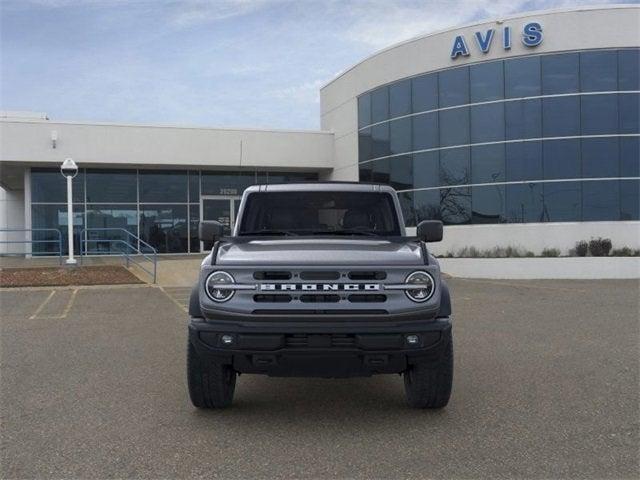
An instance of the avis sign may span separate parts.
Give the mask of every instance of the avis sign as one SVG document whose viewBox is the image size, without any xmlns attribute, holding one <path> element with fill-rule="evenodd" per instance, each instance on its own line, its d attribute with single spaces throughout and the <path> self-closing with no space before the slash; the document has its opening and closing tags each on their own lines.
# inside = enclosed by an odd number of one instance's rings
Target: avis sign
<svg viewBox="0 0 640 480">
<path fill-rule="evenodd" d="M 543 41 L 543 30 L 541 24 L 537 22 L 531 22 L 523 25 L 521 36 L 521 42 L 527 47 L 536 47 Z M 488 53 L 494 40 L 496 33 L 496 29 L 489 29 L 484 32 L 478 31 L 474 33 L 475 42 L 482 53 Z M 460 56 L 466 57 L 470 55 L 470 51 L 464 36 L 459 34 L 454 40 L 450 56 L 454 60 Z M 506 25 L 502 30 L 502 48 L 510 51 L 512 43 L 512 28 Z"/>
</svg>

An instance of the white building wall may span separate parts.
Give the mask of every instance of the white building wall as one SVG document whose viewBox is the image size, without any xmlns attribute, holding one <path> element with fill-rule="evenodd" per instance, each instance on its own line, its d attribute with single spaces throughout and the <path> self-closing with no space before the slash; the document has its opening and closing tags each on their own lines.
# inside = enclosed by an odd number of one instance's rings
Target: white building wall
<svg viewBox="0 0 640 480">
<path fill-rule="evenodd" d="M 25 229 L 24 222 L 25 217 L 24 210 L 24 192 L 20 190 L 6 190 L 0 186 L 0 230 L 7 229 Z M 8 244 L 4 243 L 0 243 L 0 253 L 21 253 L 25 251 L 25 245 L 20 243 Z M 4 232 L 0 231 L 0 242 L 20 240 L 24 239 L 24 232 Z"/>
</svg>

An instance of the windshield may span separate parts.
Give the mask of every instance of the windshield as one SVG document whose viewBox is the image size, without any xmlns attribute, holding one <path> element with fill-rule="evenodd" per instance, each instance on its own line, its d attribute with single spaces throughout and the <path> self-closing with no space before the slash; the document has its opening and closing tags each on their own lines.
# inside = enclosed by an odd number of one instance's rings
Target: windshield
<svg viewBox="0 0 640 480">
<path fill-rule="evenodd" d="M 323 191 L 325 192 L 285 192 L 251 193 L 247 198 L 239 230 L 239 235 L 284 235 L 288 236 L 309 235 L 400 236 L 400 231 L 393 198 L 389 193 L 366 192 Z"/>
</svg>

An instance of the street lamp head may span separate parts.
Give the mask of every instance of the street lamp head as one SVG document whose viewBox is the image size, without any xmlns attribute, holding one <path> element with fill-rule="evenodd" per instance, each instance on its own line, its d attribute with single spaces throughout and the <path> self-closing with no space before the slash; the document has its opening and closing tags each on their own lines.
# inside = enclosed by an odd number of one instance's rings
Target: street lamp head
<svg viewBox="0 0 640 480">
<path fill-rule="evenodd" d="M 62 175 L 67 178 L 71 178 L 75 177 L 78 172 L 78 168 L 72 158 L 66 158 L 60 167 Z"/>
</svg>

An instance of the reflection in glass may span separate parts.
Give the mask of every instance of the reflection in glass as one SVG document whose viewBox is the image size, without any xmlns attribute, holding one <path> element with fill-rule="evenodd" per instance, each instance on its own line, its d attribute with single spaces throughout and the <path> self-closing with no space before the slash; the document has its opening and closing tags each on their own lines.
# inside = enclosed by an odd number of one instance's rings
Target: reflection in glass
<svg viewBox="0 0 640 480">
<path fill-rule="evenodd" d="M 369 162 L 365 163 L 361 163 L 359 166 L 359 181 L 367 183 L 368 182 L 372 182 L 372 162 Z"/>
<path fill-rule="evenodd" d="M 504 103 L 497 103 L 495 104 L 478 105 L 471 107 L 471 143 L 477 143 L 495 141 L 500 141 L 504 140 L 505 132 Z"/>
<path fill-rule="evenodd" d="M 402 155 L 404 156 L 393 157 L 389 159 L 390 169 L 390 174 L 389 183 L 395 190 L 405 190 L 413 188 L 412 184 L 413 182 L 413 160 L 411 155 Z"/>
<path fill-rule="evenodd" d="M 619 103 L 620 119 L 619 133 L 625 134 L 628 133 L 640 133 L 640 94 L 618 94 Z"/>
<path fill-rule="evenodd" d="M 583 135 L 608 134 L 613 134 L 618 132 L 618 100 L 617 95 L 586 95 L 581 98 L 581 127 Z"/>
<path fill-rule="evenodd" d="M 428 152 L 418 153 L 413 155 L 413 188 L 423 188 L 439 186 L 440 182 L 439 175 L 439 151 L 434 151 L 432 152 Z"/>
<path fill-rule="evenodd" d="M 461 188 L 444 188 L 440 189 L 440 211 L 443 223 L 450 225 L 456 225 L 470 223 L 471 219 L 471 188 L 467 187 Z"/>
<path fill-rule="evenodd" d="M 134 170 L 89 169 L 86 174 L 87 195 L 86 201 L 89 203 L 118 203 L 137 202 L 137 172 Z"/>
<path fill-rule="evenodd" d="M 188 183 L 186 171 L 144 171 L 140 170 L 140 202 L 152 202 L 156 203 L 175 202 L 188 202 L 187 187 Z"/>
<path fill-rule="evenodd" d="M 440 151 L 440 185 L 465 185 L 470 183 L 469 147 Z"/>
<path fill-rule="evenodd" d="M 413 131 L 413 150 L 419 150 L 436 148 L 439 146 L 438 123 L 438 112 L 432 112 L 432 113 L 416 115 L 411 118 Z"/>
<path fill-rule="evenodd" d="M 433 73 L 416 77 L 411 80 L 412 84 L 412 111 L 415 113 L 438 109 L 438 77 L 437 73 Z"/>
<path fill-rule="evenodd" d="M 640 220 L 640 180 L 622 180 L 620 183 L 620 195 L 621 207 L 620 220 Z"/>
<path fill-rule="evenodd" d="M 424 220 L 443 220 L 440 207 L 440 191 L 436 189 L 432 190 L 420 190 L 414 192 L 414 207 L 416 222 L 418 223 Z"/>
<path fill-rule="evenodd" d="M 189 171 L 189 202 L 196 203 L 200 201 L 200 179 L 198 171 Z"/>
<path fill-rule="evenodd" d="M 68 255 L 68 239 L 67 230 L 68 226 L 67 205 L 53 205 L 35 204 L 31 206 L 32 228 L 35 229 L 43 228 L 52 229 L 58 229 L 61 234 L 63 255 Z M 59 245 L 57 242 L 59 238 L 58 233 L 46 231 L 48 232 L 32 232 L 32 238 L 34 241 L 32 248 L 33 254 L 47 254 L 58 253 Z M 82 205 L 74 204 L 73 208 L 74 242 L 74 250 L 76 253 L 80 252 L 79 240 L 81 231 L 84 226 L 84 210 Z M 46 243 L 38 243 L 46 240 Z"/>
<path fill-rule="evenodd" d="M 505 98 L 516 98 L 540 95 L 541 91 L 540 78 L 540 56 L 529 57 L 507 60 L 504 65 L 505 73 Z"/>
<path fill-rule="evenodd" d="M 358 157 L 360 162 L 368 160 L 372 158 L 372 154 L 373 150 L 371 134 L 371 128 L 362 129 L 358 134 L 359 152 Z"/>
<path fill-rule="evenodd" d="M 43 169 L 33 168 L 31 171 L 31 201 L 35 203 L 37 202 L 56 203 L 67 203 L 66 179 L 62 175 L 59 169 Z M 83 169 L 79 169 L 79 171 L 72 181 L 73 193 L 73 202 L 84 203 L 84 173 Z"/>
<path fill-rule="evenodd" d="M 620 204 L 619 181 L 615 180 L 612 181 L 587 181 L 583 182 L 582 191 L 582 221 L 612 221 L 620 219 Z"/>
<path fill-rule="evenodd" d="M 411 101 L 411 80 L 403 80 L 392 84 L 389 88 L 390 112 L 390 118 L 406 115 L 411 113 L 412 106 Z"/>
<path fill-rule="evenodd" d="M 384 159 L 376 160 L 369 162 L 371 166 L 372 170 L 372 183 L 380 183 L 389 184 L 390 178 L 390 159 Z"/>
<path fill-rule="evenodd" d="M 468 144 L 470 139 L 469 124 L 469 107 L 463 107 L 450 110 L 444 110 L 439 112 L 440 142 L 440 147 Z"/>
<path fill-rule="evenodd" d="M 505 219 L 505 189 L 504 185 L 487 185 L 489 186 L 472 187 L 472 223 L 476 224 L 491 223 L 503 223 Z"/>
<path fill-rule="evenodd" d="M 158 253 L 186 253 L 188 250 L 188 244 L 187 205 L 167 205 L 157 206 L 141 205 L 139 229 L 140 235 L 142 239 L 157 249 Z"/>
<path fill-rule="evenodd" d="M 469 103 L 469 67 L 461 67 L 443 71 L 439 73 L 439 108 L 465 104 Z"/>
<path fill-rule="evenodd" d="M 137 236 L 138 221 L 137 214 L 137 207 L 134 203 L 133 205 L 87 205 L 87 229 L 97 228 L 110 230 L 89 230 L 87 233 L 87 243 L 86 248 L 89 253 L 100 254 L 120 253 L 124 251 L 130 252 L 135 251 L 138 247 L 135 241 L 121 229 L 125 230 Z M 110 241 L 105 240 L 120 240 L 120 242 Z"/>
<path fill-rule="evenodd" d="M 488 183 L 503 182 L 505 179 L 505 144 L 492 145 L 476 146 L 471 148 L 471 170 L 472 174 L 471 183 Z"/>
<path fill-rule="evenodd" d="M 550 140 L 543 142 L 543 170 L 545 179 L 557 179 L 580 178 L 581 167 L 580 164 L 580 139 L 567 139 L 565 140 Z"/>
<path fill-rule="evenodd" d="M 585 92 L 598 91 L 616 91 L 618 86 L 617 77 L 617 71 L 618 67 L 617 60 L 617 52 L 613 51 L 593 51 L 589 52 L 580 52 L 580 69 L 581 91 Z"/>
<path fill-rule="evenodd" d="M 371 124 L 371 100 L 369 94 L 362 94 L 358 99 L 358 127 L 360 128 Z"/>
<path fill-rule="evenodd" d="M 496 100 L 504 98 L 504 79 L 503 62 L 499 61 L 483 63 L 470 66 L 470 87 L 471 91 L 470 99 L 471 103 Z"/>
<path fill-rule="evenodd" d="M 585 178 L 594 178 L 619 177 L 619 157 L 618 138 L 582 138 L 582 176 Z"/>
<path fill-rule="evenodd" d="M 577 95 L 567 97 L 555 97 L 543 99 L 543 137 L 575 136 L 580 135 L 580 99 Z"/>
<path fill-rule="evenodd" d="M 582 182 L 551 182 L 543 184 L 544 196 L 544 207 L 543 220 L 554 222 L 568 222 L 581 220 L 581 186 Z"/>
<path fill-rule="evenodd" d="M 371 123 L 375 123 L 389 119 L 389 91 L 387 86 L 381 87 L 371 92 Z"/>
<path fill-rule="evenodd" d="M 640 177 L 640 137 L 630 137 L 626 138 L 620 138 L 620 177 Z"/>
<path fill-rule="evenodd" d="M 399 192 L 398 196 L 401 208 L 405 223 L 405 226 L 412 227 L 416 225 L 415 212 L 413 202 L 414 192 Z"/>
<path fill-rule="evenodd" d="M 375 158 L 390 155 L 389 132 L 389 123 L 384 123 L 371 127 L 372 145 L 372 157 Z"/>
<path fill-rule="evenodd" d="M 627 49 L 618 51 L 618 89 L 621 91 L 635 91 L 640 90 L 640 49 Z"/>
<path fill-rule="evenodd" d="M 412 118 L 402 118 L 400 119 L 394 120 L 389 123 L 390 135 L 390 154 L 396 154 L 411 151 L 412 145 L 411 139 L 412 133 Z"/>
<path fill-rule="evenodd" d="M 507 140 L 516 139 L 538 138 L 542 137 L 542 103 L 541 99 L 531 99 L 529 100 L 513 101 L 504 103 L 505 113 L 505 135 Z"/>
<path fill-rule="evenodd" d="M 509 143 L 505 145 L 505 157 L 506 181 L 538 180 L 543 178 L 542 151 L 542 142 L 519 142 L 515 143 Z"/>
<path fill-rule="evenodd" d="M 542 79 L 542 91 L 543 95 L 570 93 L 579 92 L 579 53 L 563 53 L 565 54 L 547 55 L 541 57 Z"/>
<path fill-rule="evenodd" d="M 207 171 L 201 171 L 202 195 L 241 195 L 244 190 L 256 182 L 255 172 L 245 172 Z M 269 180 L 269 183 L 277 183 L 279 182 Z"/>
<path fill-rule="evenodd" d="M 542 222 L 544 217 L 542 197 L 543 197 L 542 184 L 530 183 L 525 184 L 511 184 L 506 186 L 507 221 L 512 223 Z"/>
<path fill-rule="evenodd" d="M 198 233 L 198 227 L 200 219 L 200 205 L 189 205 L 189 241 L 190 253 L 195 253 L 200 251 L 200 245 Z"/>
</svg>

